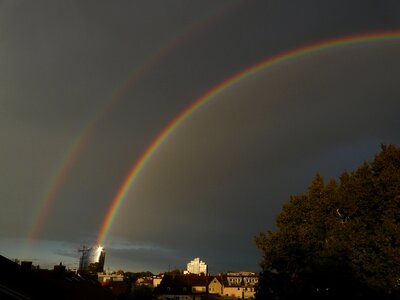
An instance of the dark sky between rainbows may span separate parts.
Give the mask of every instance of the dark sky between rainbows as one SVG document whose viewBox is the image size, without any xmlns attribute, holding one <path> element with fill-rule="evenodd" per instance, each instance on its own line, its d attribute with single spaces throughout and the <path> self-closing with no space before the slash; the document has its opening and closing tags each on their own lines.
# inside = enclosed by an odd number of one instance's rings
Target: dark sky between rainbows
<svg viewBox="0 0 400 300">
<path fill-rule="evenodd" d="M 133 165 L 162 129 L 182 111 L 207 91 L 236 73 L 273 55 L 309 44 L 342 36 L 400 29 L 400 1 L 221 1 L 161 1 L 0 1 L 0 200 L 0 254 L 10 258 L 26 259 L 47 268 L 61 261 L 70 268 L 77 267 L 80 247 L 92 245 L 111 201 Z M 261 254 L 255 246 L 254 237 L 261 231 L 275 228 L 275 218 L 290 195 L 303 193 L 317 171 L 327 179 L 338 177 L 342 171 L 355 169 L 362 161 L 372 159 L 382 143 L 400 144 L 400 98 L 400 40 L 328 49 L 280 64 L 239 82 L 197 111 L 164 142 L 142 171 L 115 220 L 106 241 L 106 267 L 111 270 L 117 269 L 160 272 L 175 268 L 183 269 L 189 260 L 199 257 L 208 263 L 211 272 L 249 270 L 258 271 Z M 28 234 L 38 208 L 72 144 L 108 100 L 116 102 L 97 123 L 63 181 L 36 240 L 28 247 Z M 142 74 L 121 94 L 121 89 L 141 66 Z"/>
</svg>

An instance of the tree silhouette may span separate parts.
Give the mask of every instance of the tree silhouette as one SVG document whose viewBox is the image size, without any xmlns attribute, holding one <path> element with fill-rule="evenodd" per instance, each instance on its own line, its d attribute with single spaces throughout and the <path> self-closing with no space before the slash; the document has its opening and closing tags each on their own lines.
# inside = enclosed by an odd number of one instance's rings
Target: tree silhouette
<svg viewBox="0 0 400 300">
<path fill-rule="evenodd" d="M 400 285 L 400 149 L 393 145 L 382 145 L 381 149 L 372 162 L 364 162 L 354 173 L 343 172 L 338 183 L 334 180 L 324 183 L 323 178 L 317 174 L 305 194 L 291 197 L 277 218 L 277 230 L 260 233 L 256 238 L 256 243 L 263 253 L 261 265 L 263 270 L 256 298 L 291 299 L 295 294 L 317 299 L 327 299 L 341 297 L 357 299 L 373 296 L 387 299 L 399 297 Z"/>
</svg>

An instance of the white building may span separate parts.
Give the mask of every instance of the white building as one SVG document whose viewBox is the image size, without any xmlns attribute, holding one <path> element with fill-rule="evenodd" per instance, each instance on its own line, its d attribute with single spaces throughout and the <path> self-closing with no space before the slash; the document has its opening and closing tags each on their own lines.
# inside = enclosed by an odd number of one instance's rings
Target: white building
<svg viewBox="0 0 400 300">
<path fill-rule="evenodd" d="M 185 273 L 201 275 L 200 274 L 208 275 L 208 267 L 206 263 L 200 260 L 200 258 L 195 258 L 194 260 L 190 261 L 187 265 L 187 269 Z"/>
</svg>

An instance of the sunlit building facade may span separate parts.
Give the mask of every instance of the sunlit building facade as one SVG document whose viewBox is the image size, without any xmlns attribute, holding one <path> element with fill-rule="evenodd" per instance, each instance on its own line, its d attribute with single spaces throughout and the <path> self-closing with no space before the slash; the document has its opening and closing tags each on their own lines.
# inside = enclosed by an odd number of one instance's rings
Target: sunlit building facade
<svg viewBox="0 0 400 300">
<path fill-rule="evenodd" d="M 97 247 L 87 248 L 84 246 L 83 248 L 79 250 L 81 253 L 81 255 L 79 263 L 79 272 L 99 273 L 104 271 L 105 255 L 105 251 L 103 247 L 99 246 Z"/>
</svg>

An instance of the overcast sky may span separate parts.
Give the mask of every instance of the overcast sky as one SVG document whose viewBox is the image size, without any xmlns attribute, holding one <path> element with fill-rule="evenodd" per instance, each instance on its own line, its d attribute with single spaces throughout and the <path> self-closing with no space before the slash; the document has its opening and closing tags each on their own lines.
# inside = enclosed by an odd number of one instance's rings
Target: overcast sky
<svg viewBox="0 0 400 300">
<path fill-rule="evenodd" d="M 80 247 L 93 245 L 108 207 L 122 182 L 144 151 L 167 124 L 206 92 L 232 76 L 265 59 L 289 50 L 331 39 L 372 32 L 400 30 L 400 2 L 396 0 L 378 1 L 271 0 L 257 1 L 208 0 L 110 1 L 11 1 L 0 1 L 0 255 L 31 261 L 44 267 L 51 267 L 61 261 L 70 268 L 77 267 Z M 207 262 L 212 273 L 230 271 L 258 271 L 262 257 L 253 240 L 259 232 L 275 228 L 275 218 L 290 195 L 303 193 L 318 171 L 325 179 L 336 178 L 345 170 L 351 171 L 378 152 L 382 143 L 400 145 L 400 38 L 393 40 L 351 44 L 322 50 L 286 61 L 247 77 L 226 89 L 197 111 L 172 134 L 154 154 L 142 171 L 115 220 L 106 241 L 106 268 L 112 270 L 163 272 L 173 268 L 185 269 L 187 262 L 198 256 Z M 86 130 L 87 135 L 64 177 L 58 181 L 59 187 L 31 246 L 27 245 L 41 205 L 77 139 Z"/>
</svg>

